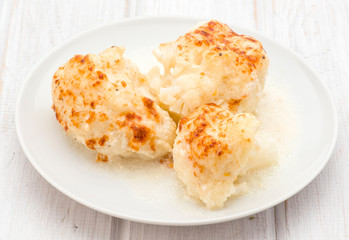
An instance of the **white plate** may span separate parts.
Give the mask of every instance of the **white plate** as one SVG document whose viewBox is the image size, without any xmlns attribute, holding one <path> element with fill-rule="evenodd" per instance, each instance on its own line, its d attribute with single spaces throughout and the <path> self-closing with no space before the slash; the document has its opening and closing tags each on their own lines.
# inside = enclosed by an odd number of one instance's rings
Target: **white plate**
<svg viewBox="0 0 349 240">
<path fill-rule="evenodd" d="M 97 53 L 112 45 L 124 45 L 129 55 L 135 55 L 150 46 L 175 39 L 202 20 L 187 18 L 162 17 L 160 18 L 139 18 L 115 22 L 80 34 L 56 48 L 36 66 L 25 81 L 20 92 L 16 112 L 16 126 L 19 140 L 29 160 L 36 169 L 46 180 L 63 193 L 75 200 L 98 211 L 114 216 L 140 222 L 168 225 L 197 225 L 221 222 L 236 219 L 256 213 L 280 203 L 298 192 L 313 180 L 325 166 L 335 145 L 337 133 L 337 117 L 333 101 L 328 91 L 319 78 L 309 66 L 295 54 L 272 40 L 260 34 L 237 27 L 232 28 L 237 32 L 253 36 L 262 42 L 271 60 L 270 71 L 282 77 L 279 81 L 287 83 L 294 94 L 294 100 L 299 112 L 300 125 L 299 146 L 292 154 L 292 164 L 282 172 L 280 179 L 269 187 L 235 200 L 219 211 L 210 211 L 178 195 L 178 189 L 169 183 L 156 184 L 157 180 L 135 181 L 116 171 L 115 175 L 97 168 L 64 137 L 51 109 L 50 85 L 53 74 L 58 67 L 76 54 Z M 168 186 L 172 191 L 162 192 Z M 144 190 L 143 193 L 136 192 Z M 173 196 L 170 196 L 173 189 Z"/>
</svg>

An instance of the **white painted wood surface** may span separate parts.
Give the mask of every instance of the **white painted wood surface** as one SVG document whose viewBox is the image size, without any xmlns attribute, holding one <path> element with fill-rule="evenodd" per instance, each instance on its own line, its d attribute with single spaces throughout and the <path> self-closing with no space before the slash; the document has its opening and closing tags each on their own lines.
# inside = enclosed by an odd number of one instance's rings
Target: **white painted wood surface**
<svg viewBox="0 0 349 240">
<path fill-rule="evenodd" d="M 100 1 L 84 0 L 78 1 L 16 0 L 0 0 L 0 239 L 191 239 L 349 239 L 349 73 L 349 19 L 349 3 L 345 0 L 328 1 L 324 0 L 263 1 L 251 0 L 240 1 L 222 0 L 178 0 L 174 1 L 148 0 Z M 272 38 L 298 52 L 312 66 L 318 71 L 334 96 L 338 108 L 340 129 L 337 145 L 330 161 L 321 174 L 305 189 L 293 197 L 275 207 L 255 215 L 253 219 L 247 218 L 220 224 L 194 227 L 171 227 L 150 225 L 131 222 L 111 217 L 85 207 L 68 198 L 50 185 L 36 172 L 26 158 L 17 140 L 14 125 L 14 115 L 16 99 L 23 80 L 36 63 L 52 49 L 63 41 L 86 29 L 119 19 L 137 16 L 155 16 L 158 15 L 171 15 L 198 16 L 217 19 L 244 27 L 254 29 Z"/>
</svg>

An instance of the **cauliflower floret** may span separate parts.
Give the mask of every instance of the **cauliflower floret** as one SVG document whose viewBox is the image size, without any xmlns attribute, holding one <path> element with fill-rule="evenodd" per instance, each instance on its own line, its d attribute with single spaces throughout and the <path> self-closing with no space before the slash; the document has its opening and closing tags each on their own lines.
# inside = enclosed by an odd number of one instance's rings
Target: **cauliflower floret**
<svg viewBox="0 0 349 240">
<path fill-rule="evenodd" d="M 220 107 L 214 104 L 207 104 L 200 107 L 192 113 L 180 120 L 174 145 L 173 152 L 174 168 L 177 173 L 179 178 L 184 184 L 188 194 L 203 201 L 208 209 L 217 208 L 222 207 L 227 198 L 235 194 L 239 194 L 239 187 L 236 181 L 238 177 L 245 175 L 248 171 L 268 166 L 274 162 L 273 156 L 261 149 L 255 137 L 259 123 L 252 113 L 247 113 L 233 114 L 228 110 Z"/>
<path fill-rule="evenodd" d="M 269 62 L 268 58 L 261 43 L 252 37 L 238 34 L 231 30 L 228 26 L 217 21 L 211 21 L 202 25 L 180 37 L 175 41 L 161 44 L 153 53 L 164 68 L 164 74 L 161 76 L 159 68 L 153 68 L 149 73 L 152 78 L 152 86 L 156 91 L 161 103 L 180 118 L 190 113 L 203 104 L 208 103 L 214 103 L 221 106 L 227 107 L 234 112 L 252 112 L 258 103 L 263 88 Z"/>
<path fill-rule="evenodd" d="M 147 79 L 130 60 L 123 58 L 124 48 L 118 47 L 112 47 L 99 54 L 77 55 L 71 59 L 64 65 L 58 69 L 53 78 L 52 87 L 53 110 L 55 111 L 57 119 L 68 135 L 89 148 L 99 152 L 98 159 L 106 161 L 108 156 L 137 157 L 148 159 L 154 159 L 165 155 L 172 151 L 172 146 L 175 135 L 176 126 L 166 111 L 162 110 L 154 100 L 153 96 L 148 90 Z"/>
</svg>

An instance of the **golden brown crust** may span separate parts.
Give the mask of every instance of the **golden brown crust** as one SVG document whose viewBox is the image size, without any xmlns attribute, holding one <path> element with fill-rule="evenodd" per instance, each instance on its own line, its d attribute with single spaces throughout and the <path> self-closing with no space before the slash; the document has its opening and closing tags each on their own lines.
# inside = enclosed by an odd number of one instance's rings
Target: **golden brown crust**
<svg viewBox="0 0 349 240">
<path fill-rule="evenodd" d="M 101 146 L 105 146 L 104 145 L 109 139 L 110 138 L 106 135 L 102 135 L 104 136 L 98 140 L 98 144 Z"/>
<path fill-rule="evenodd" d="M 240 35 L 236 33 L 232 30 L 225 24 L 219 22 L 215 20 L 212 20 L 207 23 L 188 33 L 183 37 L 187 40 L 183 43 L 176 46 L 180 49 L 185 49 L 189 47 L 191 43 L 198 47 L 206 47 L 210 49 L 209 54 L 216 55 L 220 57 L 223 57 L 227 55 L 231 55 L 231 51 L 237 54 L 233 61 L 237 65 L 241 65 L 246 62 L 247 71 L 250 73 L 255 70 L 258 63 L 260 63 L 261 59 L 265 59 L 266 54 L 261 43 L 252 37 L 244 35 Z"/>
<path fill-rule="evenodd" d="M 154 152 L 156 150 L 152 142 L 150 135 L 154 133 L 154 132 L 144 125 L 142 125 L 141 120 L 142 122 L 142 117 L 133 112 L 129 112 L 124 115 L 124 121 L 116 121 L 116 123 L 121 129 L 125 128 L 132 131 L 126 131 L 129 141 L 129 145 L 133 150 L 138 151 L 141 146 L 147 143 L 150 141 L 151 148 Z"/>
<path fill-rule="evenodd" d="M 96 161 L 99 162 L 108 162 L 109 159 L 107 155 L 99 154 L 98 153 Z"/>
<path fill-rule="evenodd" d="M 212 129 L 212 125 L 211 122 L 220 121 L 226 120 L 229 116 L 226 112 L 222 111 L 216 104 L 210 103 L 202 106 L 197 110 L 183 119 L 179 123 L 179 133 L 183 128 L 186 131 L 184 139 L 191 147 L 191 149 L 194 149 L 190 158 L 193 162 L 193 166 L 197 166 L 197 164 L 200 159 L 204 159 L 204 157 L 208 157 L 208 155 L 213 153 L 219 157 L 225 153 L 229 153 L 228 146 L 226 143 L 222 142 L 218 139 L 208 134 L 208 129 Z M 190 121 L 189 125 L 187 123 Z"/>
<path fill-rule="evenodd" d="M 147 77 L 141 74 L 135 65 L 122 57 L 124 49 L 119 47 L 114 47 L 107 50 L 98 55 L 93 54 L 81 55 L 76 55 L 55 72 L 52 83 L 52 95 L 53 103 L 52 108 L 55 113 L 57 120 L 67 133 L 87 147 L 105 155 L 111 156 L 120 154 L 124 156 L 135 155 L 134 153 L 141 152 L 148 157 L 167 154 L 170 149 L 175 133 L 175 125 L 169 117 L 152 99 L 147 97 L 152 95 L 147 92 Z M 148 94 L 146 98 L 143 94 Z M 168 131 L 168 135 L 163 133 Z"/>
<path fill-rule="evenodd" d="M 212 208 L 221 207 L 228 197 L 234 194 L 235 185 L 234 183 L 238 176 L 245 174 L 244 167 L 249 168 L 248 164 L 251 154 L 257 147 L 255 140 L 255 136 L 258 124 L 256 119 L 251 113 L 241 114 L 233 114 L 227 109 L 218 106 L 214 104 L 204 104 L 189 115 L 185 117 L 184 121 L 180 121 L 181 130 L 178 128 L 175 142 L 173 150 L 174 168 L 177 173 L 179 178 L 184 184 L 189 194 L 202 200 L 208 208 Z"/>
<path fill-rule="evenodd" d="M 146 97 L 144 97 L 143 96 L 142 101 L 144 105 L 147 109 L 150 115 L 153 116 L 156 121 L 159 122 L 159 115 L 154 106 L 154 101 Z"/>
<path fill-rule="evenodd" d="M 86 141 L 86 146 L 91 149 L 95 149 L 96 141 L 96 139 L 89 139 L 87 140 Z"/>
<path fill-rule="evenodd" d="M 180 37 L 175 41 L 162 44 L 153 53 L 163 65 L 164 69 L 164 74 L 159 73 L 161 81 L 153 82 L 158 85 L 156 90 L 162 103 L 167 106 L 169 110 L 183 117 L 187 115 L 203 104 L 212 103 L 228 108 L 233 112 L 252 112 L 257 105 L 263 89 L 269 63 L 269 60 L 261 43 L 252 37 L 238 34 L 232 30 L 225 24 L 213 20 L 199 26 Z M 155 71 L 151 72 L 156 75 Z"/>
</svg>

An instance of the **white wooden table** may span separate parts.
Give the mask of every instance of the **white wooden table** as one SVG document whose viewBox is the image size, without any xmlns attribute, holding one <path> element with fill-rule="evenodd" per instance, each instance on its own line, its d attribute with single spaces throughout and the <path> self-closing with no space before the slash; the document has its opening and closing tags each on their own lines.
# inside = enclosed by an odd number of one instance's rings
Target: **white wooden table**
<svg viewBox="0 0 349 240">
<path fill-rule="evenodd" d="M 349 239 L 349 53 L 349 3 L 345 0 L 326 1 L 322 0 L 259 1 L 255 0 L 236 1 L 226 0 L 181 0 L 171 1 L 151 0 L 147 1 L 135 0 L 74 1 L 24 0 L 0 0 L 0 239 L 195 239 Z M 220 224 L 194 227 L 171 227 L 150 225 L 131 222 L 108 216 L 85 207 L 62 194 L 45 181 L 29 163 L 17 140 L 14 124 L 15 103 L 21 84 L 35 63 L 61 42 L 86 29 L 119 19 L 146 15 L 171 15 L 198 16 L 217 19 L 244 27 L 254 29 L 274 39 L 299 53 L 311 65 L 318 71 L 333 95 L 338 108 L 340 129 L 337 145 L 330 161 L 321 174 L 305 189 L 287 201 L 254 216 Z"/>
</svg>

